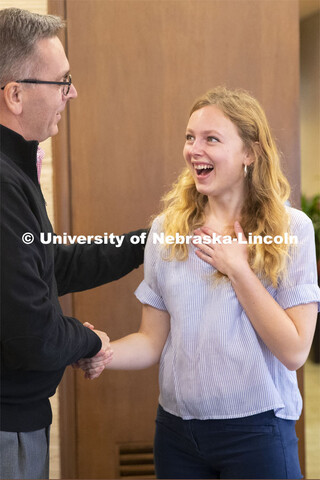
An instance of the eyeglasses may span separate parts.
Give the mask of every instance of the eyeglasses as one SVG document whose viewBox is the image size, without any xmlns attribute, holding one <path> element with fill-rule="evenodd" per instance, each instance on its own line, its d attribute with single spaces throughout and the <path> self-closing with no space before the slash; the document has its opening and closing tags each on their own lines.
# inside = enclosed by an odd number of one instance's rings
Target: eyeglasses
<svg viewBox="0 0 320 480">
<path fill-rule="evenodd" d="M 62 91 L 64 96 L 67 96 L 69 94 L 72 82 L 72 77 L 70 73 L 67 78 L 67 81 L 60 82 L 50 81 L 44 81 L 32 79 L 17 80 L 16 83 L 37 84 L 46 84 L 59 85 L 63 86 L 63 87 Z M 6 85 L 0 88 L 2 89 L 3 91 Z"/>
</svg>

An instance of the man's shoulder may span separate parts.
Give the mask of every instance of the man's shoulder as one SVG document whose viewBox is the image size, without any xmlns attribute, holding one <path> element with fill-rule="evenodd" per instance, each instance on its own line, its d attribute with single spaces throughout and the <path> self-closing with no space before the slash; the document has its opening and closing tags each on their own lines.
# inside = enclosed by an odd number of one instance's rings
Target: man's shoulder
<svg viewBox="0 0 320 480">
<path fill-rule="evenodd" d="M 16 170 L 14 162 L 10 159 L 7 155 L 0 151 L 0 177 L 2 181 L 6 179 L 11 177 L 12 175 L 14 176 Z"/>
<path fill-rule="evenodd" d="M 16 186 L 21 186 L 26 183 L 26 176 L 19 166 L 9 157 L 7 155 L 0 151 L 0 181 L 2 184 L 7 183 L 12 184 Z"/>
</svg>

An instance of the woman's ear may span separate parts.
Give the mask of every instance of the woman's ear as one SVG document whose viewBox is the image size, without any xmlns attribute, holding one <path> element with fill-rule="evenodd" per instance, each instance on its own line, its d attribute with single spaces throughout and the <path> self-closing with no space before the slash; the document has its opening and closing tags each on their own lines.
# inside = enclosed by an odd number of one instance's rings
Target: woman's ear
<svg viewBox="0 0 320 480">
<path fill-rule="evenodd" d="M 248 166 L 252 164 L 253 163 L 255 159 L 255 155 L 253 149 L 251 148 L 247 148 L 245 152 L 245 155 L 244 164 Z"/>
<path fill-rule="evenodd" d="M 22 112 L 22 102 L 23 98 L 22 91 L 22 87 L 19 83 L 13 82 L 9 82 L 6 86 L 4 90 L 4 100 L 8 108 L 12 114 L 16 115 L 20 115 Z"/>
<path fill-rule="evenodd" d="M 258 142 L 254 142 L 251 146 L 251 147 L 247 149 L 246 154 L 247 165 L 251 165 L 256 159 L 259 155 L 260 149 L 260 143 Z"/>
</svg>

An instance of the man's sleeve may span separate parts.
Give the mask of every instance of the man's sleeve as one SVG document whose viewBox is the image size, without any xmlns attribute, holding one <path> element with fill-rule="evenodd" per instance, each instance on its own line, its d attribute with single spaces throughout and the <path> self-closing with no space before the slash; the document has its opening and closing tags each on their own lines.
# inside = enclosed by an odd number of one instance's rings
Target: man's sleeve
<svg viewBox="0 0 320 480">
<path fill-rule="evenodd" d="M 119 247 L 115 244 L 95 244 L 57 245 L 55 249 L 55 272 L 58 288 L 59 295 L 94 288 L 103 284 L 119 279 L 138 267 L 143 263 L 144 253 L 144 245 L 146 241 L 147 230 L 138 230 L 123 235 L 123 244 Z"/>
<path fill-rule="evenodd" d="M 53 254 L 50 259 L 49 249 L 40 243 L 39 235 L 40 231 L 40 225 L 34 212 L 36 205 L 31 205 L 23 190 L 18 186 L 3 182 L 1 186 L 1 235 L 0 239 L 1 247 L 1 329 L 0 333 L 2 362 L 5 368 L 13 369 L 49 371 L 63 368 L 81 358 L 95 355 L 101 348 L 100 338 L 93 332 L 85 327 L 75 318 L 63 316 L 58 304 L 52 301 L 49 286 L 53 288 L 54 277 Z M 33 235 L 34 241 L 28 244 L 23 242 L 22 237 L 26 233 Z"/>
</svg>

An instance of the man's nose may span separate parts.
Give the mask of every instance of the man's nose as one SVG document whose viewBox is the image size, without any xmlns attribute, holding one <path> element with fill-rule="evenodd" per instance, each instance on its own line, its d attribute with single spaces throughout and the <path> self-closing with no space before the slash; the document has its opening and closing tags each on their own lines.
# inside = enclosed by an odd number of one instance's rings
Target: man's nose
<svg viewBox="0 0 320 480">
<path fill-rule="evenodd" d="M 72 83 L 70 87 L 70 90 L 68 94 L 68 99 L 70 99 L 77 98 L 78 94 L 76 89 L 73 83 Z"/>
</svg>

